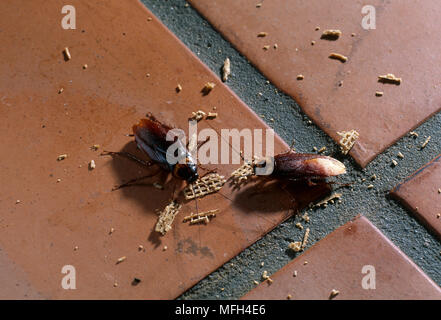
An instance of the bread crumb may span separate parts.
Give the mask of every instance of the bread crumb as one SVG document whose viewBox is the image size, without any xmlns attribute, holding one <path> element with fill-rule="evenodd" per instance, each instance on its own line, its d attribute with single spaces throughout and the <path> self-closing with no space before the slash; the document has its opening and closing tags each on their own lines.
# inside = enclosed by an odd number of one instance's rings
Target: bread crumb
<svg viewBox="0 0 441 320">
<path fill-rule="evenodd" d="M 292 299 L 292 295 L 290 294 L 288 294 L 287 297 L 288 300 L 291 300 Z"/>
<path fill-rule="evenodd" d="M 211 220 L 208 219 L 215 217 L 216 215 L 219 211 L 219 209 L 213 209 L 215 210 L 211 210 L 204 212 L 196 214 L 191 213 L 189 216 L 184 217 L 183 222 L 190 222 L 190 224 L 193 224 L 203 222 L 206 224 Z"/>
<path fill-rule="evenodd" d="M 139 245 L 138 247 L 138 251 L 143 251 L 144 249 L 143 245 Z"/>
<path fill-rule="evenodd" d="M 325 151 L 326 151 L 326 147 L 325 146 L 323 147 L 317 151 L 319 152 L 317 153 L 321 153 Z"/>
<path fill-rule="evenodd" d="M 278 49 L 278 45 L 276 42 L 273 46 L 274 49 Z"/>
<path fill-rule="evenodd" d="M 231 173 L 230 178 L 233 181 L 231 182 L 237 186 L 238 186 L 243 182 L 247 180 L 248 178 L 249 177 L 254 175 L 254 170 L 255 160 L 251 160 L 253 161 L 246 161 L 242 166 L 235 170 Z M 264 118 L 263 114 L 261 118 Z"/>
<path fill-rule="evenodd" d="M 375 186 L 371 184 L 369 185 L 368 185 L 367 189 L 373 189 L 374 187 Z"/>
<path fill-rule="evenodd" d="M 165 246 L 163 247 L 163 251 L 166 251 L 168 248 L 169 247 Z"/>
<path fill-rule="evenodd" d="M 417 132 L 413 131 L 409 133 L 409 135 L 415 138 L 417 138 L 419 135 Z"/>
<path fill-rule="evenodd" d="M 71 58 L 71 54 L 68 47 L 65 47 L 63 51 L 66 62 L 67 61 L 71 60 L 72 56 Z"/>
<path fill-rule="evenodd" d="M 61 161 L 67 158 L 69 156 L 66 154 L 62 154 L 58 156 L 57 160 L 60 161 Z"/>
<path fill-rule="evenodd" d="M 301 246 L 301 248 L 303 251 L 305 247 L 306 247 L 309 236 L 310 230 L 308 227 L 305 232 Z"/>
<path fill-rule="evenodd" d="M 171 226 L 174 220 L 182 205 L 173 200 L 160 212 L 155 228 L 155 231 L 160 233 L 164 235 L 172 228 Z"/>
<path fill-rule="evenodd" d="M 175 89 L 177 93 L 181 92 L 183 89 L 181 85 L 182 84 L 178 84 L 176 88 Z"/>
<path fill-rule="evenodd" d="M 255 280 L 252 282 L 256 285 L 260 284 L 259 283 L 259 282 Z"/>
<path fill-rule="evenodd" d="M 211 82 L 207 82 L 204 86 L 202 90 L 202 93 L 205 95 L 209 94 L 214 88 L 215 87 L 215 83 Z"/>
<path fill-rule="evenodd" d="M 321 36 L 322 39 L 333 40 L 337 40 L 342 34 L 343 33 L 339 30 L 324 30 Z"/>
<path fill-rule="evenodd" d="M 89 169 L 92 170 L 96 168 L 96 164 L 95 164 L 94 160 L 91 160 L 89 164 Z"/>
<path fill-rule="evenodd" d="M 311 205 L 310 206 L 315 208 L 323 205 L 327 205 L 330 201 L 332 201 L 336 199 L 341 199 L 342 195 L 341 193 L 333 193 L 333 194 L 325 198 L 319 202 L 315 204 Z"/>
<path fill-rule="evenodd" d="M 345 56 L 341 54 L 335 53 L 331 53 L 329 56 L 329 58 L 333 59 L 338 60 L 344 63 L 347 62 L 348 58 Z"/>
<path fill-rule="evenodd" d="M 376 91 L 375 95 L 378 97 L 379 97 L 383 96 L 384 92 L 380 91 Z"/>
<path fill-rule="evenodd" d="M 308 263 L 308 261 L 304 261 L 304 265 L 307 265 Z"/>
<path fill-rule="evenodd" d="M 206 119 L 215 119 L 218 115 L 218 113 L 210 112 L 209 111 L 206 117 Z"/>
<path fill-rule="evenodd" d="M 330 294 L 329 299 L 332 299 L 336 297 L 339 293 L 339 291 L 335 289 L 332 289 Z"/>
<path fill-rule="evenodd" d="M 293 250 L 295 252 L 300 252 L 302 249 L 302 243 L 299 241 L 295 241 L 297 242 L 292 242 L 288 245 L 289 249 Z"/>
<path fill-rule="evenodd" d="M 257 36 L 258 37 L 265 37 L 269 34 L 266 32 L 259 32 Z"/>
<path fill-rule="evenodd" d="M 336 133 L 342 137 L 342 138 L 339 142 L 341 149 L 342 153 L 346 155 L 352 148 L 359 137 L 359 133 L 354 130 L 350 130 L 352 131 L 346 131 L 338 132 Z"/>
<path fill-rule="evenodd" d="M 212 173 L 197 180 L 193 183 L 186 187 L 183 192 L 186 200 L 202 197 L 208 194 L 216 192 L 220 190 L 226 182 L 225 177 L 220 175 L 216 173 Z"/>
<path fill-rule="evenodd" d="M 65 88 L 61 87 L 58 92 L 58 94 L 60 94 L 65 90 L 63 89 Z"/>
<path fill-rule="evenodd" d="M 293 277 L 297 277 L 298 273 L 296 269 L 293 274 Z"/>
<path fill-rule="evenodd" d="M 193 117 L 189 118 L 197 121 L 199 121 L 205 118 L 206 117 L 206 113 L 204 111 L 200 110 L 199 110 L 195 112 L 192 112 L 192 116 Z"/>
<path fill-rule="evenodd" d="M 148 21 L 150 21 L 148 22 L 152 21 L 152 17 L 148 17 L 147 20 Z"/>
<path fill-rule="evenodd" d="M 397 78 L 394 74 L 386 74 L 388 75 L 384 75 L 378 76 L 378 81 L 384 83 L 390 83 L 394 84 L 399 85 L 401 84 L 402 80 L 401 78 Z"/>
<path fill-rule="evenodd" d="M 258 3 L 257 5 L 256 3 L 256 8 L 260 8 L 262 5 L 262 3 Z"/>
<path fill-rule="evenodd" d="M 424 149 L 430 141 L 431 140 L 431 136 L 430 136 L 426 138 L 425 142 L 421 145 L 421 149 Z"/>
<path fill-rule="evenodd" d="M 121 263 L 126 260 L 126 256 L 123 256 L 119 258 L 118 259 L 116 263 L 117 264 Z"/>
<path fill-rule="evenodd" d="M 297 75 L 296 79 L 299 80 L 304 80 L 304 75 L 300 74 L 298 75 Z"/>
<path fill-rule="evenodd" d="M 97 151 L 100 147 L 100 145 L 99 144 L 95 144 L 89 148 L 92 149 L 90 150 Z"/>
<path fill-rule="evenodd" d="M 74 251 L 76 251 L 80 249 L 78 248 L 80 247 L 76 246 L 74 247 Z"/>
<path fill-rule="evenodd" d="M 266 50 L 264 51 L 269 50 L 270 46 L 269 45 L 265 45 L 264 47 L 263 45 L 263 49 Z"/>
<path fill-rule="evenodd" d="M 392 159 L 392 164 L 394 167 L 398 165 L 398 162 L 396 160 Z"/>
<path fill-rule="evenodd" d="M 115 230 L 113 227 L 111 227 L 109 233 L 110 236 Z"/>
<path fill-rule="evenodd" d="M 314 41 L 311 41 L 311 45 L 315 45 L 316 41 L 312 40 Z"/>
<path fill-rule="evenodd" d="M 318 27 L 317 25 L 315 28 L 315 31 L 319 31 L 320 29 L 319 25 Z"/>
<path fill-rule="evenodd" d="M 299 229 L 302 230 L 303 228 L 302 224 L 299 222 L 294 225 Z"/>
<path fill-rule="evenodd" d="M 18 204 L 22 202 L 20 200 L 16 200 L 16 204 Z"/>
<path fill-rule="evenodd" d="M 231 63 L 229 58 L 227 57 L 224 62 L 223 69 L 222 67 L 223 74 L 222 78 L 223 82 L 226 82 L 231 73 Z"/>
<path fill-rule="evenodd" d="M 401 159 L 404 159 L 404 155 L 400 152 L 398 152 L 397 157 Z"/>
</svg>

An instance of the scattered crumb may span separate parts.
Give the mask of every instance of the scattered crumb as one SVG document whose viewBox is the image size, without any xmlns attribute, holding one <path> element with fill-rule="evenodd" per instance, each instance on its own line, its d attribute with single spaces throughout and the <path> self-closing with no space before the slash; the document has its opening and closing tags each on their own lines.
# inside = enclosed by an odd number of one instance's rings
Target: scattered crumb
<svg viewBox="0 0 441 320">
<path fill-rule="evenodd" d="M 367 188 L 369 189 L 373 189 L 374 187 L 374 185 L 370 184 L 370 186 L 369 184 Z"/>
<path fill-rule="evenodd" d="M 305 247 L 306 247 L 309 236 L 310 230 L 311 229 L 307 228 L 306 229 L 303 239 L 301 246 L 301 248 L 303 251 Z"/>
<path fill-rule="evenodd" d="M 342 34 L 343 33 L 339 30 L 324 30 L 321 37 L 322 39 L 333 40 L 337 40 Z"/>
<path fill-rule="evenodd" d="M 57 180 L 57 184 L 58 183 L 62 181 L 59 177 Z"/>
<path fill-rule="evenodd" d="M 312 40 L 314 41 L 311 41 L 311 45 L 315 45 L 316 41 Z"/>
<path fill-rule="evenodd" d="M 80 249 L 78 248 L 80 247 L 76 246 L 74 247 L 74 251 L 76 251 Z"/>
<path fill-rule="evenodd" d="M 257 36 L 258 37 L 265 37 L 269 34 L 266 32 L 259 32 Z"/>
<path fill-rule="evenodd" d="M 202 222 L 206 224 L 210 221 L 210 218 L 214 218 L 219 211 L 219 209 L 213 209 L 215 210 L 211 210 L 204 212 L 196 214 L 191 213 L 189 216 L 184 217 L 183 222 L 190 222 L 190 224 L 194 224 Z"/>
<path fill-rule="evenodd" d="M 304 265 L 307 265 L 308 263 L 308 261 L 304 261 Z"/>
<path fill-rule="evenodd" d="M 302 224 L 299 222 L 294 225 L 299 229 L 302 230 L 303 228 Z"/>
<path fill-rule="evenodd" d="M 204 86 L 202 90 L 202 93 L 205 95 L 209 94 L 214 88 L 215 87 L 215 83 L 211 82 L 207 82 Z"/>
<path fill-rule="evenodd" d="M 297 75 L 296 79 L 299 80 L 304 80 L 304 75 L 300 74 L 298 75 Z"/>
<path fill-rule="evenodd" d="M 439 212 L 437 215 L 438 220 L 441 216 L 441 214 Z"/>
<path fill-rule="evenodd" d="M 172 200 L 160 213 L 155 227 L 155 231 L 160 233 L 164 235 L 172 228 L 171 226 L 175 218 L 181 207 L 181 204 L 177 203 L 176 201 Z"/>
<path fill-rule="evenodd" d="M 150 77 L 150 74 L 148 73 L 147 72 L 146 77 Z"/>
<path fill-rule="evenodd" d="M 60 88 L 58 92 L 58 94 L 61 94 L 64 90 L 64 88 Z"/>
<path fill-rule="evenodd" d="M 302 217 L 302 218 L 307 224 L 310 220 L 310 218 L 306 212 Z"/>
<path fill-rule="evenodd" d="M 341 199 L 342 195 L 341 193 L 333 193 L 333 194 L 327 197 L 319 202 L 315 204 L 309 205 L 312 207 L 316 207 L 325 206 L 330 202 L 335 200 L 336 199 Z"/>
<path fill-rule="evenodd" d="M 424 149 L 430 141 L 431 140 L 431 136 L 429 136 L 429 138 L 428 136 L 422 145 L 421 144 L 421 149 Z"/>
<path fill-rule="evenodd" d="M 109 235 L 111 235 L 115 230 L 112 226 L 109 231 Z"/>
<path fill-rule="evenodd" d="M 273 46 L 274 49 L 278 49 L 278 45 L 276 42 Z"/>
<path fill-rule="evenodd" d="M 371 180 L 376 180 L 377 177 L 375 173 L 374 175 L 371 176 Z"/>
<path fill-rule="evenodd" d="M 288 300 L 291 300 L 292 299 L 292 295 L 290 294 L 288 294 L 287 297 Z"/>
<path fill-rule="evenodd" d="M 254 175 L 254 166 L 255 162 L 254 160 L 252 161 L 246 161 L 242 166 L 235 170 L 231 173 L 230 178 L 235 185 L 239 186 L 242 182 L 246 181 L 249 177 Z M 264 118 L 263 114 L 261 118 Z"/>
<path fill-rule="evenodd" d="M 319 25 L 318 27 L 317 25 L 315 28 L 315 31 L 319 31 L 320 29 Z"/>
<path fill-rule="evenodd" d="M 394 167 L 398 165 L 398 162 L 396 160 L 392 159 L 392 164 Z"/>
<path fill-rule="evenodd" d="M 116 282 L 114 282 L 113 287 L 117 287 L 118 285 L 118 283 Z"/>
<path fill-rule="evenodd" d="M 231 63 L 229 58 L 227 57 L 224 62 L 223 69 L 222 67 L 223 74 L 222 78 L 223 82 L 226 82 L 231 73 Z"/>
<path fill-rule="evenodd" d="M 89 164 L 89 169 L 92 170 L 96 168 L 96 164 L 95 164 L 94 160 L 91 160 Z"/>
<path fill-rule="evenodd" d="M 438 188 L 438 193 L 441 194 L 441 187 L 439 190 Z"/>
<path fill-rule="evenodd" d="M 215 119 L 218 115 L 218 113 L 210 112 L 209 111 L 206 117 L 206 119 Z"/>
<path fill-rule="evenodd" d="M 342 137 L 342 138 L 339 142 L 341 149 L 342 153 L 346 155 L 352 148 L 356 141 L 359 137 L 359 133 L 354 130 L 350 130 L 352 131 L 346 131 L 338 132 L 336 133 Z"/>
<path fill-rule="evenodd" d="M 58 156 L 57 159 L 59 161 L 61 161 L 67 158 L 68 155 L 66 154 L 62 154 Z"/>
<path fill-rule="evenodd" d="M 97 151 L 100 147 L 100 145 L 99 144 L 95 144 L 89 148 L 92 149 L 90 150 Z"/>
<path fill-rule="evenodd" d="M 148 17 L 147 20 L 148 21 L 150 21 L 148 22 L 152 21 L 152 17 Z"/>
<path fill-rule="evenodd" d="M 20 200 L 16 200 L 16 204 L 19 204 L 21 201 Z"/>
<path fill-rule="evenodd" d="M 273 279 L 269 278 L 266 280 L 268 283 L 268 284 L 272 284 L 273 283 Z"/>
<path fill-rule="evenodd" d="M 131 284 L 134 286 L 138 285 L 141 281 L 142 280 L 138 278 L 134 278 Z"/>
<path fill-rule="evenodd" d="M 71 60 L 72 56 L 71 58 L 71 54 L 68 47 L 65 47 L 63 51 L 65 58 L 66 62 L 67 61 Z"/>
<path fill-rule="evenodd" d="M 386 74 L 388 75 L 384 75 L 378 76 L 378 81 L 381 82 L 386 83 L 390 83 L 398 85 L 400 85 L 403 79 L 395 77 L 395 75 L 393 74 Z"/>
<path fill-rule="evenodd" d="M 139 245 L 138 247 L 138 251 L 143 251 L 144 249 L 143 245 Z"/>
<path fill-rule="evenodd" d="M 333 59 L 338 60 L 344 63 L 347 62 L 348 58 L 345 56 L 341 54 L 335 53 L 331 53 L 329 56 L 329 58 Z"/>
<path fill-rule="evenodd" d="M 292 242 L 288 245 L 289 249 L 293 250 L 295 252 L 300 252 L 302 249 L 302 242 L 298 241 L 294 242 Z"/>
<path fill-rule="evenodd" d="M 259 283 L 259 282 L 255 280 L 252 282 L 256 285 L 260 284 Z"/>
<path fill-rule="evenodd" d="M 204 111 L 200 110 L 199 110 L 195 112 L 192 112 L 192 117 L 190 119 L 194 120 L 199 121 L 205 118 L 206 114 Z"/>
<path fill-rule="evenodd" d="M 375 95 L 378 97 L 379 97 L 383 96 L 384 92 L 380 91 L 376 91 Z"/>
<path fill-rule="evenodd" d="M 319 152 L 317 153 L 321 153 L 325 151 L 326 151 L 326 147 L 325 146 L 323 147 L 317 151 Z"/>
<path fill-rule="evenodd" d="M 165 246 L 163 247 L 163 251 L 166 251 L 168 248 L 169 247 Z"/>
<path fill-rule="evenodd" d="M 264 266 L 264 262 L 261 262 L 260 266 L 261 265 L 262 268 Z"/>
<path fill-rule="evenodd" d="M 182 88 L 181 84 L 178 84 L 176 88 L 175 89 L 177 93 L 181 92 L 183 88 Z"/>
<path fill-rule="evenodd" d="M 264 47 L 263 45 L 263 49 L 266 50 L 264 51 L 269 50 L 270 46 L 269 45 L 265 45 Z"/>
<path fill-rule="evenodd" d="M 339 291 L 335 289 L 332 289 L 331 293 L 330 294 L 329 299 L 332 299 L 336 297 L 339 293 Z"/>
<path fill-rule="evenodd" d="M 356 35 L 356 33 L 351 33 L 351 37 L 355 37 Z"/>
<path fill-rule="evenodd" d="M 220 190 L 226 182 L 225 177 L 220 175 L 216 173 L 212 173 L 199 179 L 195 182 L 186 187 L 183 192 L 185 196 L 186 200 L 202 197 L 208 194 L 216 192 Z"/>
<path fill-rule="evenodd" d="M 86 64 L 84 64 L 83 67 L 84 70 L 88 68 L 88 65 Z"/>
<path fill-rule="evenodd" d="M 293 277 L 297 277 L 298 273 L 296 269 L 293 274 Z"/>
<path fill-rule="evenodd" d="M 409 135 L 415 138 L 417 138 L 419 136 L 417 132 L 413 131 L 409 133 Z"/>
<path fill-rule="evenodd" d="M 268 272 L 269 271 L 264 270 L 262 274 L 262 279 L 265 280 L 269 279 Z"/>
<path fill-rule="evenodd" d="M 404 155 L 400 152 L 398 152 L 397 157 L 401 159 L 404 159 Z"/>
<path fill-rule="evenodd" d="M 262 3 L 258 3 L 257 5 L 256 3 L 256 8 L 260 8 L 262 5 Z"/>
<path fill-rule="evenodd" d="M 116 264 L 122 263 L 122 262 L 126 260 L 126 256 L 122 256 L 124 257 L 120 257 L 117 261 Z"/>
</svg>

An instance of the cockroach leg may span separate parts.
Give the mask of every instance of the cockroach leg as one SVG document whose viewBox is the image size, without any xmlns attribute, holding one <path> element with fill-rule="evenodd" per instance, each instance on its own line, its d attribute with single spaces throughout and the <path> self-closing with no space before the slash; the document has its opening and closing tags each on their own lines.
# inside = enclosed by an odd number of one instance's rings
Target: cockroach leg
<svg viewBox="0 0 441 320">
<path fill-rule="evenodd" d="M 116 186 L 111 190 L 114 191 L 125 187 L 137 185 L 136 182 L 138 182 L 147 178 L 153 177 L 154 176 L 161 172 L 161 168 L 160 167 L 157 171 L 151 174 L 136 178 L 132 179 L 125 183 L 118 186 Z"/>
<path fill-rule="evenodd" d="M 101 156 L 105 156 L 109 155 L 112 156 L 116 155 L 127 158 L 140 164 L 146 167 L 149 167 L 155 164 L 154 162 L 146 161 L 137 157 L 134 155 L 127 152 L 119 152 L 103 151 L 101 154 Z"/>
</svg>

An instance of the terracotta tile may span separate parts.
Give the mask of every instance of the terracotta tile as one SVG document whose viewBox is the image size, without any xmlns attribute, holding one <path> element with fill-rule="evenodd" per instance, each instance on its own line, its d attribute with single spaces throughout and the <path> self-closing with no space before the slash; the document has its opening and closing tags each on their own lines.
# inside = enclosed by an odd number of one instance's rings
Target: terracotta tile
<svg viewBox="0 0 441 320">
<path fill-rule="evenodd" d="M 270 277 L 273 281 L 272 285 L 264 282 L 245 295 L 242 299 L 287 299 L 288 295 L 293 299 L 329 299 L 332 291 L 336 289 L 340 293 L 332 299 L 441 299 L 441 289 L 406 256 L 385 237 L 369 220 L 362 216 L 359 216 L 333 232 Z M 375 267 L 375 289 L 364 289 L 362 285 L 363 278 L 373 274 L 371 269 L 362 273 L 363 266 Z M 366 280 L 365 285 L 374 283 Z M 293 276 L 296 271 L 297 277 Z"/>
<path fill-rule="evenodd" d="M 365 3 L 341 0 L 331 1 L 292 1 L 276 0 L 263 2 L 260 8 L 255 7 L 258 1 L 244 0 L 189 0 L 200 13 L 277 86 L 295 99 L 306 113 L 328 134 L 336 141 L 341 140 L 337 132 L 355 129 L 361 135 L 350 154 L 363 168 L 375 157 L 402 136 L 441 109 L 440 70 L 432 67 L 438 63 L 441 44 L 436 22 L 441 13 L 441 8 L 437 0 L 425 0 L 400 2 L 373 0 L 368 3 L 376 7 L 376 29 L 367 31 L 362 28 L 362 8 Z M 343 35 L 336 41 L 320 40 L 322 32 L 327 29 L 340 29 Z M 403 79 L 401 85 L 379 83 L 377 76 L 391 73 Z M 347 56 L 349 60 L 345 63 L 327 58 L 333 52 Z M 266 37 L 258 37 L 259 32 L 268 32 Z M 383 97 L 376 97 L 376 91 L 384 92 Z M 304 76 L 303 80 L 296 80 L 299 74 Z M 262 49 L 266 45 L 271 47 L 267 50 Z M 277 43 L 277 49 L 272 48 Z"/>
<path fill-rule="evenodd" d="M 391 195 L 399 200 L 425 224 L 430 229 L 441 239 L 441 155 L 440 155 L 418 170 L 399 184 L 391 191 Z"/>
<path fill-rule="evenodd" d="M 277 186 L 258 193 L 250 184 L 236 193 L 228 184 L 219 193 L 202 199 L 198 205 L 200 211 L 218 208 L 221 212 L 206 226 L 192 226 L 182 223 L 182 218 L 195 210 L 195 201 L 186 203 L 176 219 L 172 230 L 163 238 L 153 231 L 157 220 L 156 210 L 164 208 L 170 199 L 176 182 L 160 175 L 146 182 L 159 181 L 165 185 L 165 191 L 146 186 L 127 188 L 112 192 L 112 186 L 145 173 L 145 169 L 125 160 L 98 156 L 102 150 L 126 150 L 137 152 L 132 138 L 127 136 L 134 124 L 148 112 L 170 125 L 185 129 L 191 112 L 200 109 L 207 111 L 216 106 L 219 115 L 216 119 L 199 123 L 199 128 L 267 128 L 263 122 L 244 104 L 141 4 L 136 1 L 79 2 L 75 4 L 77 16 L 77 30 L 64 30 L 60 26 L 64 1 L 21 1 L 8 1 L 2 6 L 0 66 L 0 139 L 3 149 L 1 166 L 0 203 L 0 247 L 34 290 L 47 298 L 123 298 L 158 299 L 175 298 L 258 239 L 293 213 L 293 201 Z M 308 187 L 293 185 L 294 197 L 298 205 L 304 205 L 329 191 L 327 186 Z M 73 265 L 76 271 L 76 290 L 64 290 L 61 286 L 64 265 Z M 203 96 L 200 90 L 208 80 L 217 84 L 210 94 Z M 223 165 L 218 168 L 219 173 L 227 176 L 239 165 Z M 288 148 L 277 136 L 275 150 L 279 152 Z M 66 47 L 70 48 L 71 60 L 65 62 L 62 51 Z M 86 167 L 93 158 L 97 167 L 91 171 Z M 131 285 L 134 276 L 142 280 L 136 287 Z M 56 161 L 59 154 L 68 154 L 67 159 Z M 89 148 L 96 144 L 101 146 L 97 152 Z M 175 89 L 179 82 L 183 89 L 179 94 Z M 121 256 L 127 256 L 124 262 L 115 264 Z M 140 244 L 146 250 L 137 251 Z M 176 184 L 177 190 L 185 185 Z"/>
</svg>

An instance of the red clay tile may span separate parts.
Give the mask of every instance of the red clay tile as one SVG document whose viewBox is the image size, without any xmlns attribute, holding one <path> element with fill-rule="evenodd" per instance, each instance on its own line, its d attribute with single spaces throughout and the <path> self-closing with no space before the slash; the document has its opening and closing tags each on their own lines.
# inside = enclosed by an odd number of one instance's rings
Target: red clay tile
<svg viewBox="0 0 441 320">
<path fill-rule="evenodd" d="M 376 30 L 363 30 L 361 23 L 364 16 L 361 12 L 364 2 L 343 0 L 327 1 L 316 0 L 306 1 L 292 1 L 276 0 L 263 2 L 260 8 L 255 7 L 258 1 L 242 0 L 188 0 L 204 16 L 264 74 L 278 87 L 293 97 L 307 114 L 328 134 L 336 141 L 340 141 L 339 131 L 358 130 L 360 137 L 350 154 L 363 167 L 395 141 L 441 109 L 440 77 L 441 70 L 433 67 L 440 61 L 441 39 L 438 35 L 438 21 L 441 11 L 438 0 L 425 0 L 400 2 L 373 0 L 368 3 L 376 7 Z M 377 76 L 391 73 L 403 79 L 401 85 L 379 83 Z M 324 29 L 340 29 L 343 33 L 337 41 L 319 39 Z M 332 52 L 346 55 L 349 60 L 345 63 L 328 58 Z M 259 32 L 268 32 L 266 37 L 258 37 Z M 384 91 L 384 96 L 376 96 L 376 91 Z M 299 74 L 304 75 L 304 80 L 296 80 Z M 262 48 L 266 45 L 270 45 L 269 51 Z M 277 49 L 272 48 L 277 43 Z"/>
<path fill-rule="evenodd" d="M 175 180 L 166 183 L 164 174 L 145 182 L 159 181 L 166 185 L 163 191 L 150 186 L 134 187 L 111 192 L 112 186 L 143 174 L 146 170 L 126 160 L 98 156 L 102 150 L 128 150 L 136 152 L 133 139 L 127 136 L 133 125 L 149 111 L 166 123 L 185 129 L 192 110 L 216 108 L 219 116 L 214 120 L 200 122 L 198 127 L 229 128 L 267 128 L 263 122 L 244 104 L 141 4 L 135 1 L 76 2 L 77 30 L 61 29 L 62 9 L 66 1 L 34 1 L 16 0 L 2 4 L 0 67 L 0 139 L 3 150 L 1 166 L 0 203 L 0 247 L 14 267 L 5 266 L 2 270 L 21 270 L 17 275 L 44 298 L 147 298 L 156 299 L 175 298 L 211 272 L 236 255 L 292 214 L 293 203 L 278 187 L 258 192 L 250 185 L 235 193 L 227 184 L 218 194 L 208 196 L 199 202 L 199 211 L 220 208 L 220 213 L 206 226 L 192 226 L 182 223 L 182 218 L 195 210 L 195 201 L 186 203 L 176 219 L 172 230 L 163 238 L 153 231 L 157 220 L 156 210 L 164 208 L 172 196 Z M 295 201 L 299 207 L 329 191 L 326 186 L 309 187 L 296 185 Z M 76 290 L 62 290 L 62 267 L 71 264 L 76 270 Z M 212 92 L 203 97 L 200 90 L 208 80 L 217 84 Z M 228 176 L 237 165 L 218 166 L 219 173 Z M 277 137 L 275 149 L 279 152 L 288 147 Z M 62 50 L 66 47 L 70 48 L 71 60 L 65 62 Z M 88 162 L 93 159 L 97 165 L 93 171 L 88 170 Z M 2 296 L 10 297 L 9 290 L 0 285 Z M 142 281 L 135 287 L 131 283 L 135 277 Z M 60 154 L 68 154 L 67 159 L 56 161 Z M 89 148 L 96 144 L 102 145 L 97 152 Z M 183 89 L 179 94 L 175 89 L 179 82 Z M 116 264 L 121 256 L 126 256 L 126 261 Z M 137 250 L 140 244 L 145 250 Z"/>
<path fill-rule="evenodd" d="M 287 299 L 288 295 L 293 299 L 330 299 L 332 290 L 340 291 L 333 299 L 441 299 L 441 289 L 406 256 L 385 237 L 369 220 L 362 216 L 358 216 L 352 221 L 339 228 L 281 269 L 269 277 L 273 280 L 273 284 L 262 283 L 245 295 L 242 299 Z M 373 275 L 373 266 L 375 270 L 375 289 L 364 289 L 362 283 L 364 277 Z M 364 287 L 374 284 L 365 278 Z M 366 269 L 362 272 L 364 266 L 371 266 Z M 297 277 L 293 276 L 297 270 Z"/>
<path fill-rule="evenodd" d="M 441 239 L 441 155 L 440 155 L 418 170 L 399 184 L 391 191 L 391 195 L 400 201 L 412 212 L 430 229 Z"/>
</svg>

